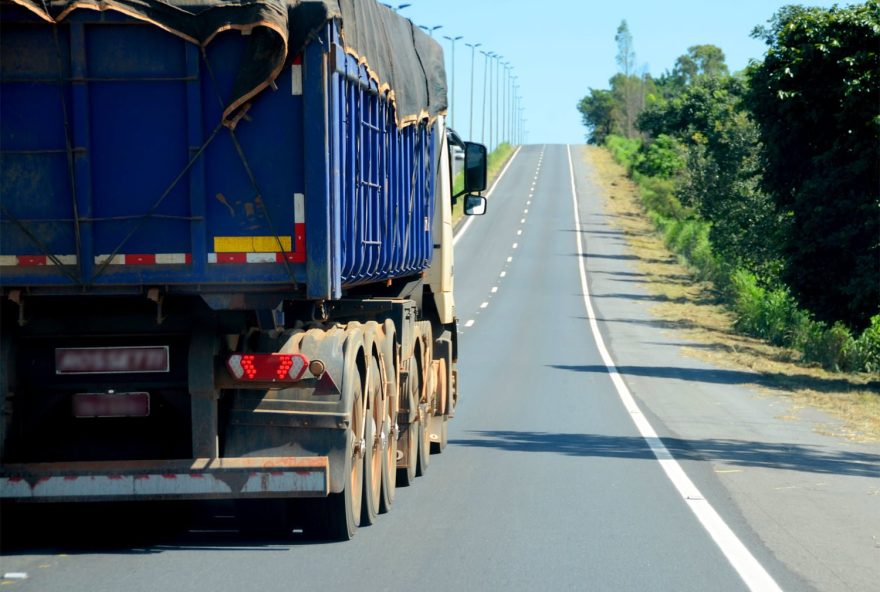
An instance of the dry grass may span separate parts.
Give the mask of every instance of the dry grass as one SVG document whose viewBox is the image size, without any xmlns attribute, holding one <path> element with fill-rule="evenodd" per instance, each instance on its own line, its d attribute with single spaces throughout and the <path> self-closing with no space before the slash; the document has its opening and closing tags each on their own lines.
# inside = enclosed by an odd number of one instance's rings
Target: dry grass
<svg viewBox="0 0 880 592">
<path fill-rule="evenodd" d="M 647 276 L 649 291 L 662 298 L 663 303 L 652 308 L 652 313 L 682 333 L 684 337 L 701 346 L 682 348 L 685 354 L 726 368 L 756 371 L 755 386 L 788 399 L 794 408 L 790 415 L 805 407 L 817 408 L 841 420 L 843 426 L 833 429 L 834 434 L 860 441 L 880 441 L 880 381 L 868 374 L 837 374 L 795 363 L 798 358 L 796 353 L 732 332 L 733 314 L 717 302 L 717 296 L 711 284 L 694 280 L 689 270 L 669 251 L 645 214 L 635 185 L 626 177 L 625 172 L 604 149 L 588 146 L 585 157 L 593 172 L 593 182 L 604 190 L 606 211 L 625 234 L 630 253 L 638 258 L 639 271 Z"/>
</svg>

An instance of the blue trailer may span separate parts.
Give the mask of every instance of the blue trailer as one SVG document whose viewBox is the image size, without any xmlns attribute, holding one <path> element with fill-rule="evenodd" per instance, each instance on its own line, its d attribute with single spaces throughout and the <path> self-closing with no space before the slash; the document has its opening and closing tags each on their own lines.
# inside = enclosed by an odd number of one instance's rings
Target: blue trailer
<svg viewBox="0 0 880 592">
<path fill-rule="evenodd" d="M 291 519 L 273 522 L 343 539 L 390 508 L 398 478 L 407 484 L 445 444 L 445 427 L 457 401 L 456 332 L 452 286 L 450 144 L 461 142 L 444 128 L 445 88 L 441 48 L 410 23 L 373 1 L 265 0 L 231 6 L 210 0 L 96 3 L 14 0 L 0 3 L 0 284 L 3 298 L 0 331 L 0 498 L 9 502 L 276 498 L 285 501 Z M 485 181 L 485 148 L 464 142 L 466 209 L 483 210 Z"/>
</svg>

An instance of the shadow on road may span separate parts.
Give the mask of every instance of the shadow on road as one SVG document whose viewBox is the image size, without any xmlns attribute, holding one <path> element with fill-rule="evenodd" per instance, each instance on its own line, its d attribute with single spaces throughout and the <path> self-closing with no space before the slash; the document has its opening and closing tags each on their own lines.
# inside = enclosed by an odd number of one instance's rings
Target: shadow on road
<svg viewBox="0 0 880 592">
<path fill-rule="evenodd" d="M 151 555 L 171 551 L 214 551 L 287 552 L 295 546 L 328 544 L 325 540 L 308 536 L 301 530 L 285 530 L 277 526 L 267 528 L 280 517 L 276 501 L 266 500 L 263 510 L 265 515 L 257 522 L 242 522 L 252 516 L 233 515 L 236 511 L 223 502 L 125 502 L 97 504 L 4 504 L 0 516 L 0 556 L 87 555 Z"/>
<path fill-rule="evenodd" d="M 664 445 L 676 459 L 718 462 L 736 466 L 769 468 L 816 473 L 872 477 L 880 477 L 880 456 L 862 453 L 842 451 L 795 444 L 715 439 L 688 440 L 673 438 L 660 438 Z M 514 452 L 553 453 L 573 456 L 652 460 L 653 453 L 643 438 L 639 437 L 590 434 L 570 434 L 518 431 L 473 431 L 474 438 L 449 440 L 449 445 L 495 449 Z"/>
<path fill-rule="evenodd" d="M 657 302 L 670 302 L 682 304 L 690 302 L 689 298 L 683 297 L 671 298 L 661 294 L 643 294 L 621 293 L 615 293 L 595 294 L 595 293 L 590 296 L 595 299 L 597 298 L 608 299 L 624 299 L 640 301 Z"/>
<path fill-rule="evenodd" d="M 671 259 L 662 259 L 648 258 L 625 254 L 599 254 L 590 252 L 582 255 L 575 253 L 571 254 L 571 256 L 576 257 L 580 256 L 584 258 L 593 259 L 605 259 L 623 261 L 639 261 L 647 263 L 667 263 L 673 260 Z"/>
<path fill-rule="evenodd" d="M 867 384 L 855 384 L 845 378 L 822 378 L 804 374 L 779 374 L 708 368 L 692 368 L 661 366 L 616 366 L 616 370 L 622 375 L 637 376 L 664 379 L 672 379 L 713 384 L 734 385 L 751 385 L 774 389 L 785 388 L 809 389 L 820 392 L 843 392 L 851 390 L 873 391 L 880 397 L 880 382 L 875 381 Z M 552 368 L 577 372 L 605 374 L 609 371 L 602 365 L 551 365 Z"/>
</svg>

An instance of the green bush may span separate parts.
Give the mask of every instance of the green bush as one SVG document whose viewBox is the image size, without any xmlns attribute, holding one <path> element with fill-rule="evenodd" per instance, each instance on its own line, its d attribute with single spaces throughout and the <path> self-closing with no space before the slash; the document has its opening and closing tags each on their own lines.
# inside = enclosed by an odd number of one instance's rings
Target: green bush
<svg viewBox="0 0 880 592">
<path fill-rule="evenodd" d="M 795 299 L 786 288 L 769 289 L 761 286 L 754 274 L 739 268 L 731 276 L 734 307 L 737 317 L 735 323 L 736 328 L 746 334 L 766 340 L 775 345 L 791 347 L 802 351 L 804 361 L 818 363 L 827 370 L 852 372 L 857 371 L 880 372 L 880 315 L 872 316 L 871 324 L 857 340 L 845 325 L 839 322 L 829 327 L 824 323 L 816 321 L 805 311 L 799 308 Z"/>
<path fill-rule="evenodd" d="M 635 174 L 634 178 L 639 185 L 642 202 L 649 211 L 654 211 L 667 218 L 682 219 L 690 216 L 690 211 L 682 206 L 681 202 L 676 198 L 676 182 L 672 179 L 646 176 Z"/>
<path fill-rule="evenodd" d="M 693 268 L 698 279 L 703 280 L 714 280 L 718 274 L 719 266 L 713 251 L 709 238 L 709 224 L 696 218 L 684 219 L 667 218 L 655 212 L 651 217 L 654 224 L 663 234 L 664 241 L 668 248 L 683 258 Z"/>
<path fill-rule="evenodd" d="M 854 342 L 854 358 L 858 367 L 863 371 L 875 373 L 880 373 L 880 314 L 873 316 L 870 320 L 870 324 Z"/>
<path fill-rule="evenodd" d="M 855 355 L 855 342 L 849 329 L 843 323 L 838 322 L 828 329 L 824 324 L 816 323 L 821 329 L 814 332 L 811 337 L 804 345 L 804 356 L 806 360 L 820 363 L 824 368 L 834 371 L 849 371 L 856 370 L 857 360 Z"/>
<path fill-rule="evenodd" d="M 647 144 L 642 145 L 639 150 L 638 159 L 634 164 L 634 170 L 642 175 L 664 179 L 670 179 L 676 176 L 684 169 L 687 160 L 685 147 L 675 138 L 666 134 L 660 134 L 657 138 Z"/>
<path fill-rule="evenodd" d="M 637 139 L 631 139 L 616 135 L 609 135 L 606 139 L 606 146 L 610 151 L 616 162 L 627 169 L 628 173 L 631 173 L 638 160 L 638 153 L 641 146 L 641 140 Z"/>
<path fill-rule="evenodd" d="M 735 328 L 752 336 L 764 339 L 775 345 L 792 347 L 797 345 L 794 341 L 804 338 L 802 334 L 806 328 L 808 334 L 810 327 L 804 324 L 811 321 L 798 308 L 795 300 L 785 288 L 768 289 L 760 285 L 755 275 L 743 269 L 737 269 L 731 279 L 734 308 L 736 315 Z"/>
</svg>

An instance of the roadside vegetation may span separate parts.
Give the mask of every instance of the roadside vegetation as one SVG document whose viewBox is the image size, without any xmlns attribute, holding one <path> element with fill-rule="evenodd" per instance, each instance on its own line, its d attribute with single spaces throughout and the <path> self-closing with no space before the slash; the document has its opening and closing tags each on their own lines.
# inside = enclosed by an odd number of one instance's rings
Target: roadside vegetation
<svg viewBox="0 0 880 592">
<path fill-rule="evenodd" d="M 508 143 L 501 143 L 488 155 L 487 172 L 487 190 L 490 188 L 508 160 L 512 155 L 514 151 L 514 147 Z M 453 226 L 457 225 L 459 221 L 463 218 L 464 198 L 459 198 L 453 206 Z M 463 184 L 463 173 L 458 173 L 453 180 L 453 192 L 456 193 L 462 190 Z"/>
<path fill-rule="evenodd" d="M 624 234 L 628 249 L 634 257 L 645 286 L 659 301 L 650 308 L 660 325 L 672 328 L 690 344 L 683 347 L 683 353 L 723 368 L 751 371 L 740 376 L 752 376 L 751 386 L 783 398 L 790 405 L 780 410 L 779 418 L 787 421 L 810 420 L 809 409 L 821 409 L 842 423 L 814 425 L 817 431 L 858 441 L 880 442 L 880 377 L 870 373 L 843 373 L 826 370 L 817 364 L 803 364 L 800 352 L 749 336 L 735 330 L 736 313 L 718 297 L 718 291 L 713 283 L 695 277 L 693 266 L 671 252 L 661 235 L 646 214 L 641 188 L 628 176 L 625 168 L 614 161 L 609 151 L 601 147 L 587 146 L 584 154 L 592 174 L 591 182 L 599 188 L 604 198 L 604 209 L 609 218 Z"/>
<path fill-rule="evenodd" d="M 589 131 L 588 143 L 606 147 L 639 189 L 642 206 L 667 245 L 686 262 L 696 280 L 709 282 L 715 299 L 730 309 L 735 330 L 796 352 L 797 361 L 836 372 L 880 374 L 880 44 L 880 3 L 873 0 L 845 8 L 785 7 L 752 34 L 768 44 L 765 58 L 739 73 L 729 73 L 722 50 L 714 45 L 693 46 L 660 78 L 636 74 L 633 39 L 624 20 L 617 32 L 619 73 L 610 80 L 610 90 L 591 89 L 577 106 Z"/>
</svg>

